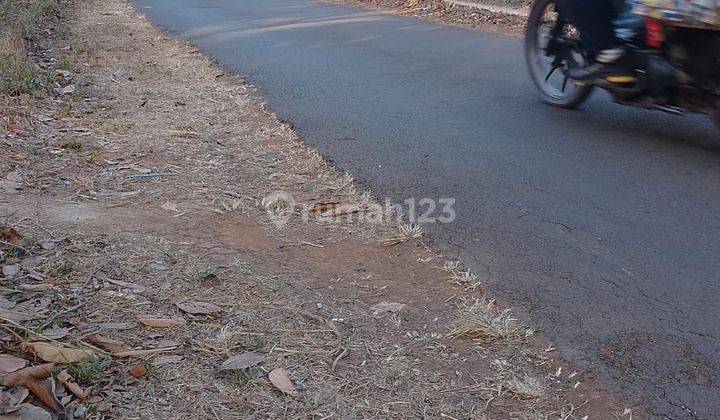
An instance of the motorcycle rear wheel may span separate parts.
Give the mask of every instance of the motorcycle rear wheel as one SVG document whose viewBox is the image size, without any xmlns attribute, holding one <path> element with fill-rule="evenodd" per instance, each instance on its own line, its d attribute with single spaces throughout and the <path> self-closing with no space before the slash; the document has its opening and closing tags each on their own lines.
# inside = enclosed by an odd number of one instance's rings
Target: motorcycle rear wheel
<svg viewBox="0 0 720 420">
<path fill-rule="evenodd" d="M 574 83 L 566 77 L 562 68 L 553 69 L 552 61 L 555 57 L 548 57 L 545 52 L 545 48 L 550 40 L 552 29 L 554 25 L 553 16 L 558 19 L 556 0 L 536 0 L 531 10 L 526 28 L 524 49 L 526 60 L 531 77 L 545 102 L 553 106 L 569 109 L 576 108 L 588 99 L 593 90 L 593 86 L 581 86 Z M 577 60 L 583 60 L 578 55 Z M 567 61 L 562 64 L 567 67 Z"/>
</svg>

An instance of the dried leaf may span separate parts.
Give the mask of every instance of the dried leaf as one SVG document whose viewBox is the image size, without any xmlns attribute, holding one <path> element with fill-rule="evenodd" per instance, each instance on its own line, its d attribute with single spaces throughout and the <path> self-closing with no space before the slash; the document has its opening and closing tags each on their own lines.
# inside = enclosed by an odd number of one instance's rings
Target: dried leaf
<svg viewBox="0 0 720 420">
<path fill-rule="evenodd" d="M 138 321 L 142 324 L 149 327 L 164 328 L 183 326 L 187 324 L 184 318 L 177 317 L 169 318 L 162 318 L 151 316 L 145 316 L 143 317 L 139 317 Z"/>
<path fill-rule="evenodd" d="M 45 342 L 25 342 L 21 344 L 23 351 L 32 353 L 37 357 L 47 362 L 66 363 L 74 363 L 88 361 L 95 358 L 95 353 L 89 350 L 85 350 L 74 348 L 53 345 Z"/>
<path fill-rule="evenodd" d="M 223 371 L 230 370 L 242 370 L 256 365 L 264 361 L 264 357 L 253 352 L 247 352 L 242 354 L 233 356 L 229 358 L 220 366 L 219 370 Z"/>
<path fill-rule="evenodd" d="M 0 310 L 0 318 L 9 320 L 18 323 L 25 321 L 36 319 L 40 316 L 36 314 L 30 314 L 12 310 Z"/>
<path fill-rule="evenodd" d="M 0 239 L 13 245 L 19 244 L 22 238 L 19 234 L 14 228 L 8 227 L 2 227 L 0 230 Z"/>
<path fill-rule="evenodd" d="M 27 382 L 24 386 L 28 388 L 31 392 L 49 408 L 58 413 L 62 413 L 65 411 L 63 406 L 57 398 L 55 394 L 55 381 L 51 376 L 40 382 Z"/>
<path fill-rule="evenodd" d="M 122 330 L 127 330 L 135 328 L 137 324 L 129 322 L 111 322 L 107 323 L 103 323 L 99 324 L 98 328 L 103 331 Z"/>
<path fill-rule="evenodd" d="M 162 205 L 161 204 L 161 209 L 171 212 L 177 212 L 178 208 L 176 203 L 173 203 L 168 201 Z"/>
<path fill-rule="evenodd" d="M 21 284 L 17 286 L 17 290 L 28 292 L 39 292 L 50 291 L 54 289 L 54 286 L 51 284 L 45 283 L 47 284 Z"/>
<path fill-rule="evenodd" d="M 2 385 L 7 386 L 24 386 L 25 383 L 47 378 L 55 369 L 55 363 L 49 363 L 41 365 L 24 368 L 8 374 L 2 378 Z"/>
<path fill-rule="evenodd" d="M 71 84 L 62 88 L 57 88 L 53 89 L 59 94 L 64 95 L 74 93 L 76 89 L 75 85 Z"/>
<path fill-rule="evenodd" d="M 289 378 L 286 371 L 282 368 L 277 368 L 269 373 L 269 379 L 274 386 L 278 389 L 285 394 L 293 396 L 298 396 L 298 392 Z"/>
<path fill-rule="evenodd" d="M 2 273 L 4 277 L 9 278 L 15 277 L 16 275 L 20 273 L 21 269 L 21 268 L 20 264 L 13 264 L 9 265 L 4 265 L 2 268 Z"/>
<path fill-rule="evenodd" d="M 8 414 L 19 410 L 21 405 L 29 395 L 29 390 L 22 387 L 18 387 L 14 392 L 6 391 L 0 392 L 0 414 Z"/>
<path fill-rule="evenodd" d="M 394 302 L 390 302 L 384 301 L 370 307 L 369 309 L 372 310 L 375 316 L 385 313 L 393 313 L 398 312 L 404 309 L 405 304 Z"/>
<path fill-rule="evenodd" d="M 220 307 L 211 303 L 195 301 L 188 301 L 175 304 L 177 307 L 184 312 L 195 315 L 210 315 L 215 314 L 221 311 Z"/>
<path fill-rule="evenodd" d="M 348 204 L 342 204 L 326 212 L 323 212 L 322 215 L 328 217 L 332 217 L 344 215 L 349 214 L 356 213 L 360 211 L 360 207 L 356 205 Z"/>
<path fill-rule="evenodd" d="M 15 171 L 7 174 L 5 178 L 0 180 L 0 190 L 3 190 L 7 193 L 14 193 L 22 189 L 22 177 L 19 171 Z M 7 228 L 13 231 L 15 229 Z M 12 241 L 7 241 L 15 244 Z M 17 234 L 17 232 L 14 233 Z"/>
<path fill-rule="evenodd" d="M 173 347 L 168 347 L 152 349 L 146 349 L 134 350 L 123 352 L 116 353 L 114 356 L 119 357 L 131 357 L 142 356 L 172 351 L 176 350 L 180 347 L 176 346 L 171 346 Z"/>
<path fill-rule="evenodd" d="M 215 274 L 208 274 L 201 278 L 201 282 L 203 286 L 215 286 L 219 285 L 220 282 L 218 278 Z"/>
<path fill-rule="evenodd" d="M 142 293 L 146 291 L 146 287 L 133 283 L 126 282 L 118 280 L 108 279 L 107 279 L 108 283 L 114 284 L 123 288 L 129 289 L 132 293 L 136 293 L 137 294 Z"/>
<path fill-rule="evenodd" d="M 130 368 L 129 372 L 132 376 L 136 378 L 140 378 L 146 376 L 148 372 L 144 362 L 140 361 L 134 363 L 132 367 Z"/>
<path fill-rule="evenodd" d="M 5 375 L 9 373 L 17 371 L 24 368 L 27 364 L 27 360 L 20 358 L 8 354 L 0 354 L 0 374 Z"/>
<path fill-rule="evenodd" d="M 162 356 L 156 357 L 153 361 L 153 365 L 156 367 L 162 366 L 164 365 L 177 363 L 181 362 L 184 358 L 183 356 L 177 355 L 169 355 L 167 356 Z"/>
<path fill-rule="evenodd" d="M 89 395 L 89 390 L 84 390 L 75 382 L 73 377 L 66 371 L 68 370 L 63 370 L 58 374 L 57 378 L 67 389 L 80 399 L 85 400 Z"/>
<path fill-rule="evenodd" d="M 341 204 L 338 202 L 318 202 L 320 203 L 315 203 L 311 208 L 311 212 L 323 213 L 333 209 L 339 205 Z"/>
<path fill-rule="evenodd" d="M 126 352 L 134 350 L 127 346 L 122 342 L 110 339 L 97 334 L 90 334 L 85 337 L 86 340 L 95 345 L 113 354 L 121 353 Z"/>
<path fill-rule="evenodd" d="M 0 416 L 0 420 L 53 420 L 53 416 L 48 412 L 42 408 L 31 404 L 25 403 L 20 406 L 18 410 L 8 415 Z"/>
<path fill-rule="evenodd" d="M 71 328 L 61 327 L 54 328 L 50 328 L 43 330 L 42 334 L 44 337 L 49 338 L 54 340 L 58 340 L 67 336 L 71 330 Z"/>
</svg>

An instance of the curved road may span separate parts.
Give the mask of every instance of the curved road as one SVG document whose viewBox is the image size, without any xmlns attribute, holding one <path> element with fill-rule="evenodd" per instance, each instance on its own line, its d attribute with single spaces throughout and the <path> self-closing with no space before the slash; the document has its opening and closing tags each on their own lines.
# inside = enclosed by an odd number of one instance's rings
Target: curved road
<svg viewBox="0 0 720 420">
<path fill-rule="evenodd" d="M 461 258 L 486 279 L 493 294 L 523 309 L 567 357 L 602 381 L 620 387 L 627 397 L 659 418 L 714 418 L 720 410 L 720 248 L 720 136 L 710 121 L 699 117 L 676 117 L 614 105 L 601 93 L 579 112 L 556 110 L 541 104 L 527 77 L 519 40 L 350 7 L 302 0 L 133 0 L 137 8 L 160 26 L 195 43 L 226 68 L 248 76 L 282 118 L 292 121 L 302 138 L 379 195 L 401 200 L 411 197 L 456 198 L 457 221 L 429 229 L 437 248 Z"/>
</svg>

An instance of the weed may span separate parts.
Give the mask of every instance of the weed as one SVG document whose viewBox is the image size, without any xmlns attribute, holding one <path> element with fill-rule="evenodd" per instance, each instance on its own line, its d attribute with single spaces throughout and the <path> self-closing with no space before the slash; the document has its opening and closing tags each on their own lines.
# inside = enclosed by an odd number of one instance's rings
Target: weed
<svg viewBox="0 0 720 420">
<path fill-rule="evenodd" d="M 94 358 L 91 362 L 83 363 L 77 363 L 68 365 L 68 372 L 75 380 L 78 384 L 88 384 L 94 377 L 102 372 L 102 366 L 99 358 Z"/>
<path fill-rule="evenodd" d="M 411 240 L 415 238 L 421 238 L 424 233 L 422 227 L 415 225 L 403 223 L 399 223 L 393 228 L 389 230 L 382 236 L 378 242 L 383 246 L 394 246 Z"/>
<path fill-rule="evenodd" d="M 249 382 L 258 377 L 259 371 L 256 367 L 252 367 L 241 371 L 230 373 L 229 378 L 230 384 L 238 388 L 244 388 Z"/>
<path fill-rule="evenodd" d="M 75 264 L 71 261 L 65 260 L 60 260 L 55 266 L 52 270 L 57 277 L 67 277 L 73 272 L 75 268 Z"/>
<path fill-rule="evenodd" d="M 0 94 L 4 94 L 12 96 L 16 96 L 33 91 L 36 87 L 34 80 L 34 76 L 33 65 L 27 60 L 14 54 L 7 54 L 0 51 Z"/>
<path fill-rule="evenodd" d="M 83 143 L 79 141 L 75 140 L 68 140 L 60 145 L 60 148 L 74 151 L 79 152 L 83 151 L 85 147 Z"/>
</svg>

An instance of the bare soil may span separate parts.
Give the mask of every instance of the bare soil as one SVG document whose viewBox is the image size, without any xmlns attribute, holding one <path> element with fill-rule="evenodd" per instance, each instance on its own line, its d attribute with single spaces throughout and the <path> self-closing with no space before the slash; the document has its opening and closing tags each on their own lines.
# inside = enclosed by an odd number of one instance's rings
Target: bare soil
<svg viewBox="0 0 720 420">
<path fill-rule="evenodd" d="M 162 34 L 122 0 L 79 0 L 67 23 L 67 38 L 54 34 L 38 55 L 44 66 L 54 70 L 58 62 L 71 63 L 71 71 L 59 72 L 53 96 L 13 99 L 0 120 L 0 205 L 3 279 L 0 316 L 0 345 L 4 353 L 37 365 L 52 358 L 28 347 L 29 340 L 93 352 L 93 358 L 77 363 L 58 362 L 55 372 L 65 368 L 88 394 L 79 397 L 55 375 L 48 379 L 60 404 L 53 415 L 86 418 L 562 418 L 632 418 L 632 414 L 611 393 L 555 357 L 551 344 L 492 303 L 478 280 L 425 247 L 421 239 L 407 237 L 391 248 L 378 243 L 396 228 L 394 224 L 373 224 L 345 218 L 308 222 L 266 197 L 277 190 L 289 193 L 297 203 L 340 202 L 364 208 L 376 201 L 371 194 L 358 191 L 351 178 L 328 165 L 316 152 L 299 142 L 293 131 L 266 109 L 254 89 L 239 77 L 228 75 L 191 46 Z M 263 359 L 227 370 L 219 369 L 228 358 L 248 353 Z M 34 391 L 21 410 L 54 409 Z M 173 320 L 177 326 L 151 327 L 141 321 L 149 316 Z M 286 224 L 276 224 L 284 210 L 289 218 Z M 290 381 L 270 382 L 279 375 Z M 3 398 L 14 388 L 3 387 Z M 6 413 L 14 409 L 1 402 Z"/>
</svg>

